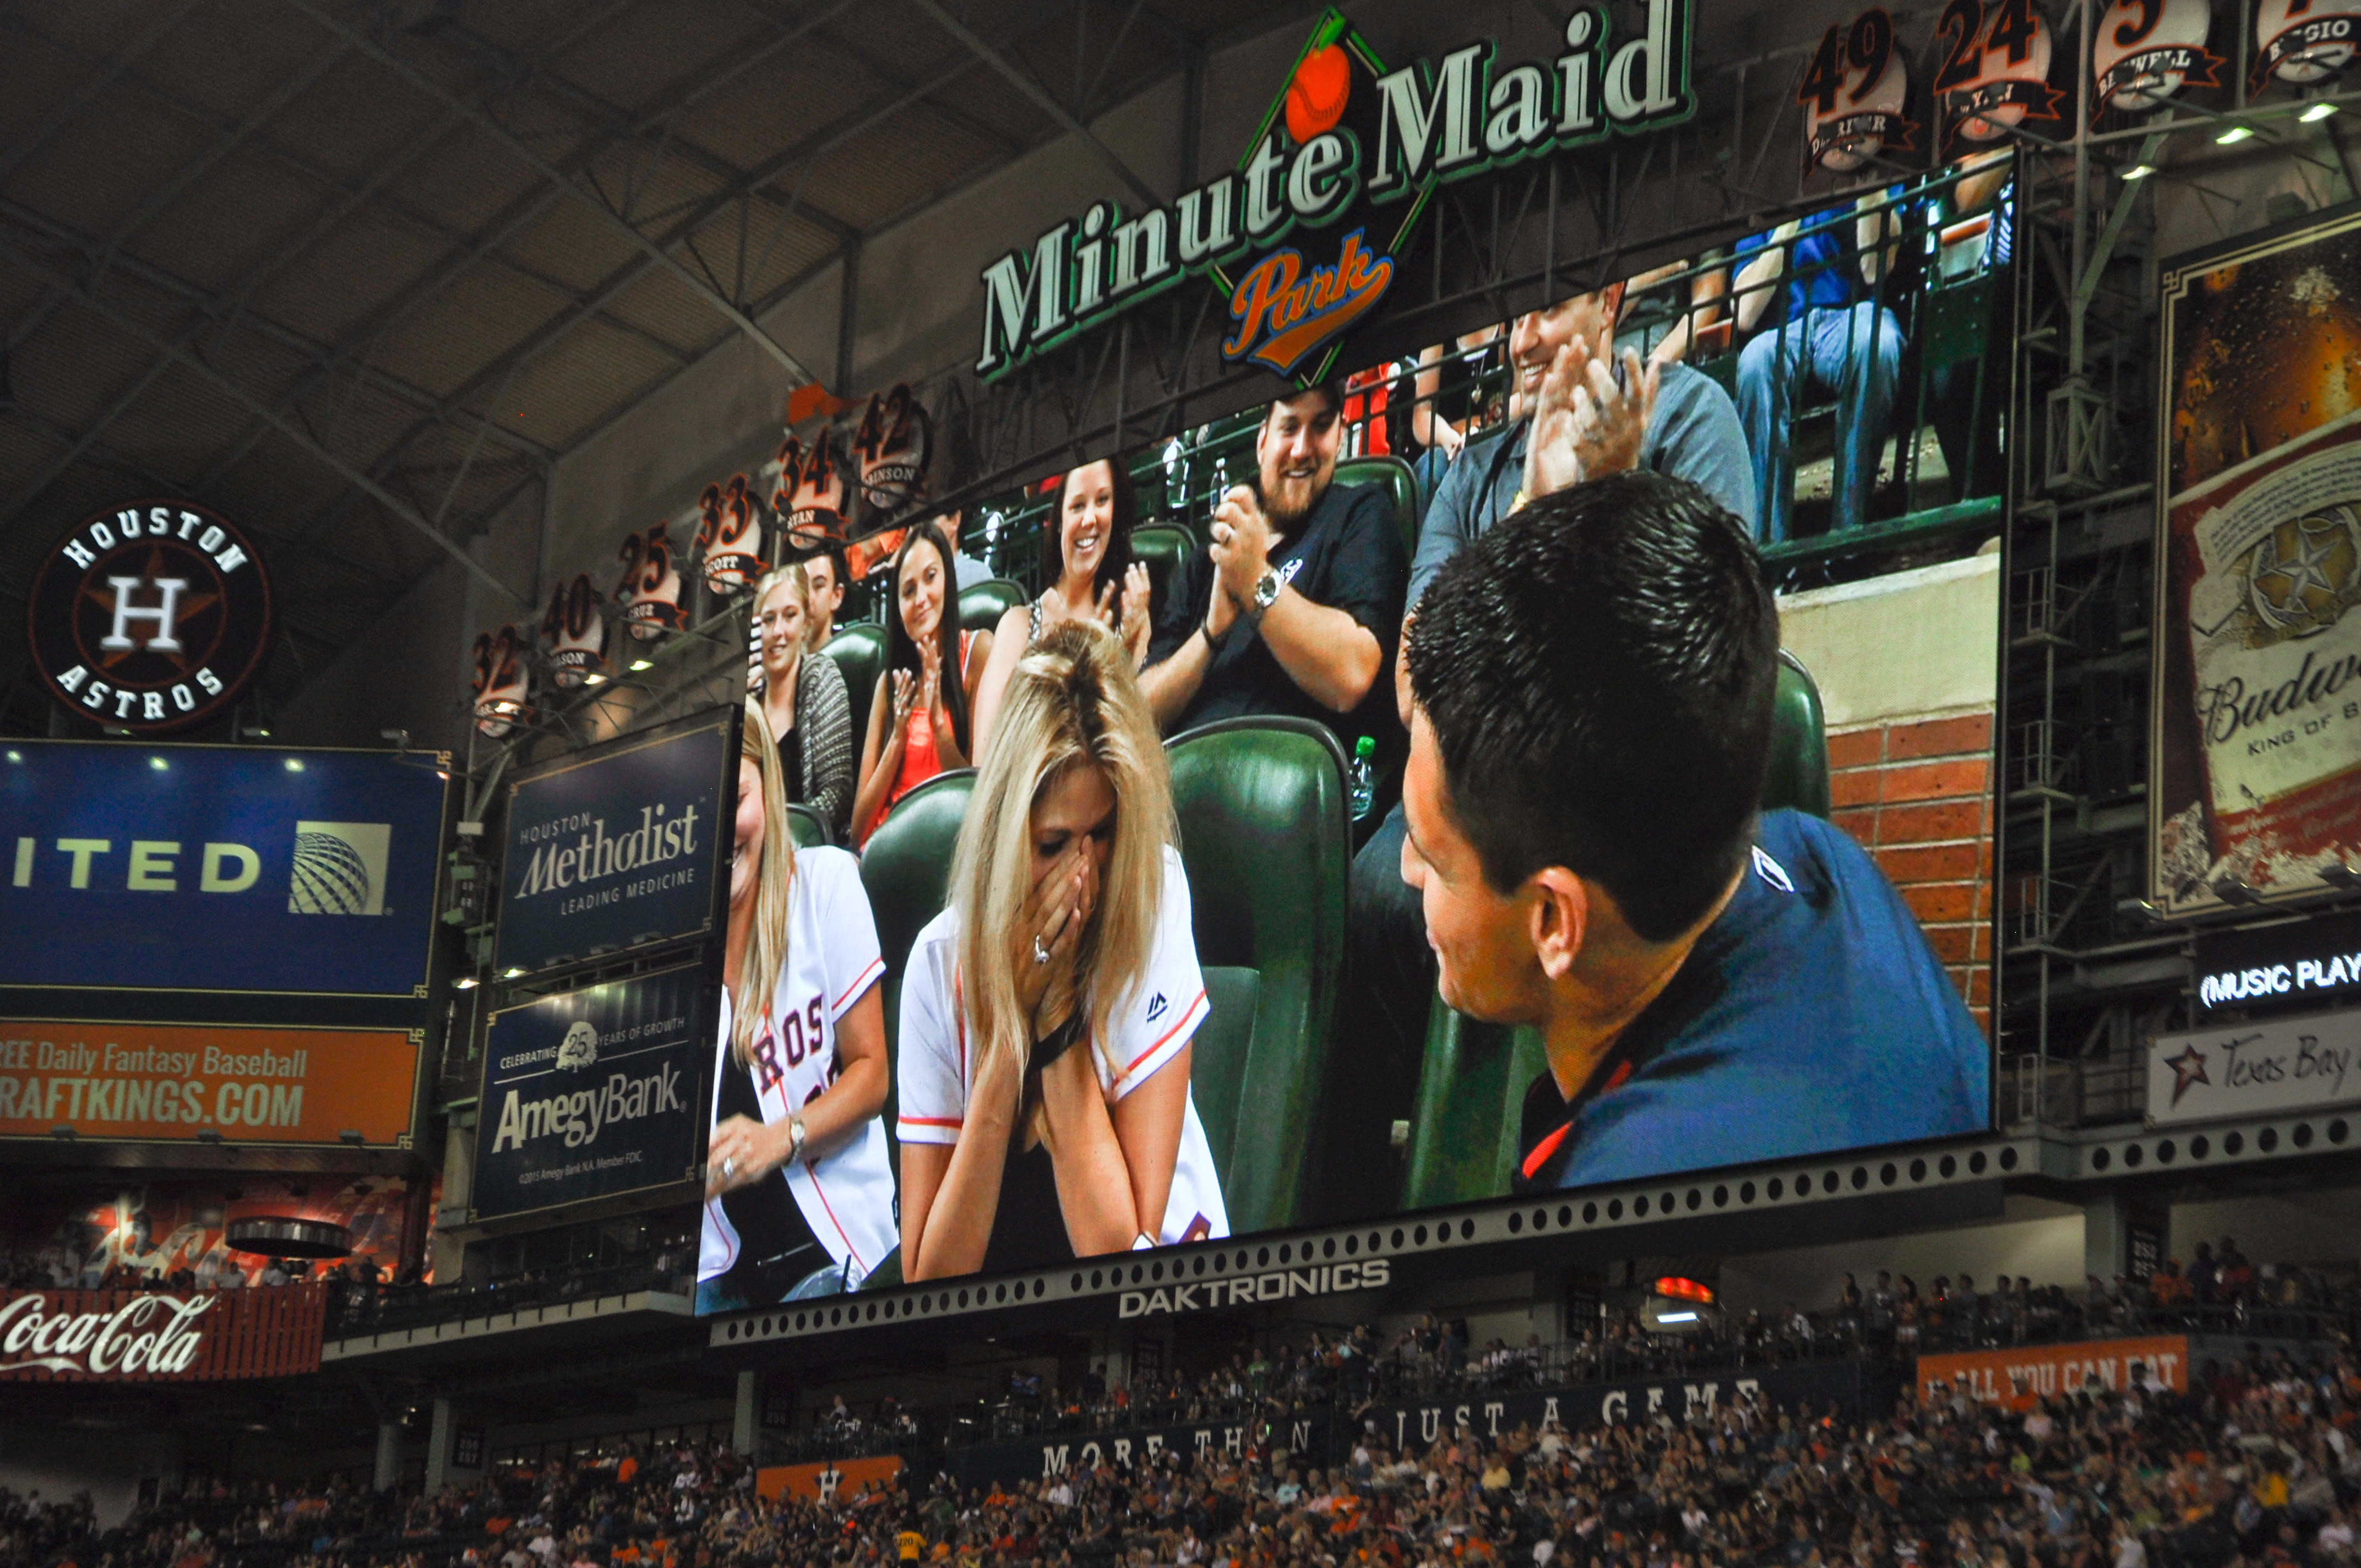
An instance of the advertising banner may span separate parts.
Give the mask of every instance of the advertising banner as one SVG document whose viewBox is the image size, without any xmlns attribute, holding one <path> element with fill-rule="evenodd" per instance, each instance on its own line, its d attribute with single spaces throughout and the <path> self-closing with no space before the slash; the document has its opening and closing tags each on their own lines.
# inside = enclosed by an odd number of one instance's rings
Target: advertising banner
<svg viewBox="0 0 2361 1568">
<path fill-rule="evenodd" d="M 1918 1357 L 1917 1371 L 1920 1398 L 1929 1401 L 1943 1399 L 1963 1386 L 1977 1401 L 2021 1411 L 2032 1409 L 2039 1400 L 2071 1394 L 2094 1378 L 2101 1387 L 2118 1391 L 2150 1378 L 2180 1393 L 2188 1388 L 2189 1345 L 2186 1335 L 2163 1336 L 1964 1352 Z"/>
<path fill-rule="evenodd" d="M 531 971 L 710 932 L 716 906 L 715 868 L 725 860 L 725 801 L 734 805 L 735 789 L 724 794 L 725 778 L 734 779 L 735 712 L 725 710 L 590 749 L 517 777 L 509 794 L 496 968 Z"/>
<path fill-rule="evenodd" d="M 808 1502 L 834 1503 L 850 1500 L 864 1489 L 875 1490 L 902 1474 L 905 1462 L 897 1455 L 888 1454 L 760 1468 L 756 1475 L 756 1496 L 771 1503 L 789 1495 Z"/>
<path fill-rule="evenodd" d="M 1 761 L 0 986 L 424 997 L 435 905 L 446 784 L 433 756 L 228 747 L 10 740 Z"/>
<path fill-rule="evenodd" d="M 210 1131 L 226 1144 L 352 1145 L 408 1148 L 424 1048 L 423 1031 L 0 1020 L 0 1136 L 47 1137 L 64 1126 L 79 1138 L 104 1141 L 185 1141 Z"/>
<path fill-rule="evenodd" d="M 1358 1431 L 1371 1431 L 1396 1453 L 1420 1453 L 1464 1427 L 1481 1441 L 1501 1438 L 1521 1428 L 1536 1431 L 1552 1421 L 1571 1431 L 1596 1424 L 1701 1420 L 1730 1405 L 1820 1412 L 1831 1404 L 1854 1417 L 1892 1392 L 1891 1380 L 1858 1359 L 1786 1366 L 1619 1380 L 1553 1388 L 1504 1389 L 1429 1401 L 1378 1404 L 1361 1410 L 1359 1423 L 1334 1421 L 1327 1411 L 1278 1418 L 1265 1434 L 1261 1420 L 1244 1418 L 1093 1432 L 1064 1432 L 950 1451 L 945 1465 L 963 1486 L 1039 1479 L 1074 1465 L 1092 1467 L 1104 1461 L 1119 1468 L 1152 1463 L 1170 1450 L 1198 1459 L 1222 1453 L 1235 1458 L 1258 1442 L 1301 1456 L 1304 1464 L 1324 1464 L 1343 1456 Z"/>
<path fill-rule="evenodd" d="M 2320 1014 L 2267 1019 L 2155 1037 L 2147 1048 L 2147 1123 L 2151 1128 L 2257 1114 L 2316 1111 L 2361 1102 L 2361 1009 Z"/>
<path fill-rule="evenodd" d="M 2285 920 L 2262 927 L 2197 933 L 2194 938 L 2198 1008 L 2204 1014 L 2222 1008 L 2268 1012 L 2312 1008 L 2361 995 L 2361 915 L 2345 914 Z"/>
<path fill-rule="evenodd" d="M 0 1291 L 0 1379 L 86 1382 L 211 1381 L 292 1376 L 319 1370 L 326 1286 L 287 1286 L 177 1295 L 141 1291 L 18 1290 Z"/>
<path fill-rule="evenodd" d="M 2323 870 L 2361 854 L 2361 694 L 2348 688 L 2361 665 L 2361 618 L 2345 619 L 2361 597 L 2361 414 L 2348 412 L 2345 369 L 2361 324 L 2361 211 L 2349 211 L 2177 259 L 2164 267 L 2158 590 L 2151 803 L 2153 900 L 2171 914 L 2220 908 L 2229 881 L 2268 900 L 2323 887 Z"/>
<path fill-rule="evenodd" d="M 699 1069 L 710 1041 L 713 999 L 703 966 L 686 965 L 503 1009 L 491 1021 L 478 1115 L 471 1218 L 491 1219 L 677 1185 L 696 1179 L 700 1157 Z"/>
</svg>

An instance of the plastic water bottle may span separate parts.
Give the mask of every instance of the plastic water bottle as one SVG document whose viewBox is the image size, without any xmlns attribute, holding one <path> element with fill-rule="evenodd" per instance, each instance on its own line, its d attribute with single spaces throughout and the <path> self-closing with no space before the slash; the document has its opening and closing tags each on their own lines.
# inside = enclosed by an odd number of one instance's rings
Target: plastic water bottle
<svg viewBox="0 0 2361 1568">
<path fill-rule="evenodd" d="M 1374 759 L 1375 743 L 1373 738 L 1362 735 L 1356 741 L 1354 753 L 1346 770 L 1350 814 L 1353 821 L 1359 822 L 1368 815 L 1373 806 L 1376 789 L 1376 777 Z"/>
</svg>

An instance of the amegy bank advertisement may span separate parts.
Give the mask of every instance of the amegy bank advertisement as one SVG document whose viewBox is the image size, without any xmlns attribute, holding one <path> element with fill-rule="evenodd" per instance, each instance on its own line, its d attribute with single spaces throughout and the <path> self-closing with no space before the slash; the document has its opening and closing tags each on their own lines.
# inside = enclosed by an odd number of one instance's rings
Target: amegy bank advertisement
<svg viewBox="0 0 2361 1568">
<path fill-rule="evenodd" d="M 210 1129 L 228 1143 L 338 1143 L 356 1131 L 365 1145 L 392 1145 L 409 1134 L 423 1041 L 415 1033 L 401 1030 L 288 1028 L 0 1019 L 0 1136 L 41 1136 L 67 1127 L 77 1137 L 108 1140 L 187 1139 Z"/>
</svg>

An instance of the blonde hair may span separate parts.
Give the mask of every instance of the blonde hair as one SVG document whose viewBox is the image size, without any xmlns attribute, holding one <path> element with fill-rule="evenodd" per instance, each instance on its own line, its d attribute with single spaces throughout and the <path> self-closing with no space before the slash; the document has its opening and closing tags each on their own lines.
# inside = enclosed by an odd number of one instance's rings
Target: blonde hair
<svg viewBox="0 0 2361 1568">
<path fill-rule="evenodd" d="M 772 993 L 787 961 L 795 850 L 782 774 L 782 763 L 759 700 L 749 698 L 745 701 L 740 757 L 755 762 L 762 776 L 764 829 L 762 860 L 756 874 L 753 915 L 737 985 L 732 992 L 731 1056 L 741 1068 L 751 1069 L 757 1024 L 771 1004 Z M 746 1005 L 749 994 L 756 999 L 754 1005 Z"/>
<path fill-rule="evenodd" d="M 1022 1065 L 1030 1054 L 1032 1020 L 1021 1014 L 1016 987 L 1016 964 L 1030 963 L 1034 931 L 1021 917 L 1032 887 L 1032 807 L 1066 768 L 1089 764 L 1102 769 L 1115 800 L 1112 845 L 1101 881 L 1100 904 L 1079 940 L 1076 987 L 1096 1049 L 1106 1050 L 1113 1011 L 1143 979 L 1149 960 L 1162 900 L 1165 848 L 1176 836 L 1167 762 L 1151 713 L 1119 639 L 1095 622 L 1072 619 L 1049 629 L 1018 663 L 991 735 L 958 839 L 950 879 L 950 903 L 959 916 L 961 985 L 980 1079 L 986 1062 L 1012 1054 Z"/>
<path fill-rule="evenodd" d="M 763 604 L 774 587 L 786 586 L 805 614 L 805 652 L 811 651 L 809 640 L 812 634 L 811 598 L 808 576 L 802 561 L 793 561 L 767 572 L 758 580 L 751 603 L 751 615 L 758 624 Z"/>
</svg>

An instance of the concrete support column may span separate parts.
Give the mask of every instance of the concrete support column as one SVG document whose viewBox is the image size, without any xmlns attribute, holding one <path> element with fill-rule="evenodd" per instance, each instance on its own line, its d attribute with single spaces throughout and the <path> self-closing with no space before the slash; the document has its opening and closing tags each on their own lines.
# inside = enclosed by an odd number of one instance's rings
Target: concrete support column
<svg viewBox="0 0 2361 1568">
<path fill-rule="evenodd" d="M 1111 1390 L 1119 1385 L 1127 1387 L 1131 1379 L 1131 1352 L 1132 1332 L 1129 1324 L 1119 1324 L 1105 1331 L 1103 1354 L 1104 1375 L 1107 1387 Z"/>
<path fill-rule="evenodd" d="M 429 1444 L 425 1461 L 424 1489 L 428 1496 L 439 1494 L 448 1479 L 448 1469 L 454 1439 L 452 1403 L 447 1398 L 437 1397 L 433 1400 Z"/>
<path fill-rule="evenodd" d="M 2115 1276 L 2128 1272 L 2128 1236 L 2131 1217 L 2129 1201 L 2117 1191 L 2092 1196 L 2084 1202 L 2083 1268 L 2086 1275 L 2095 1275 L 2103 1281 L 2112 1282 Z"/>
<path fill-rule="evenodd" d="M 758 1374 L 752 1370 L 742 1370 L 737 1376 L 732 1442 L 733 1450 L 741 1456 L 755 1457 L 756 1452 L 759 1388 Z"/>
<path fill-rule="evenodd" d="M 374 1490 L 380 1492 L 392 1491 L 399 1483 L 401 1440 L 401 1430 L 399 1421 L 381 1420 L 379 1427 L 373 1482 Z"/>
</svg>

